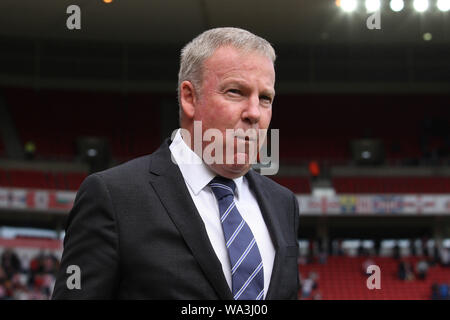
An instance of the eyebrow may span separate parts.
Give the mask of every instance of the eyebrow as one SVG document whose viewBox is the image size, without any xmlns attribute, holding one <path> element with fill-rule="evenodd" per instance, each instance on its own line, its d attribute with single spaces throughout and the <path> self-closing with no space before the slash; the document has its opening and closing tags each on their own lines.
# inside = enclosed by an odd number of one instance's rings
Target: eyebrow
<svg viewBox="0 0 450 320">
<path fill-rule="evenodd" d="M 266 95 L 272 98 L 272 100 L 275 96 L 275 91 L 273 90 L 264 90 L 260 93 L 263 95 Z"/>
<path fill-rule="evenodd" d="M 225 86 L 235 84 L 235 85 L 248 87 L 250 86 L 247 81 L 238 79 L 230 78 L 229 79 L 225 79 L 223 83 L 222 83 L 220 87 L 222 90 Z M 261 92 L 260 91 L 260 95 L 267 95 L 273 98 L 275 97 L 275 90 L 266 88 L 263 88 Z"/>
</svg>

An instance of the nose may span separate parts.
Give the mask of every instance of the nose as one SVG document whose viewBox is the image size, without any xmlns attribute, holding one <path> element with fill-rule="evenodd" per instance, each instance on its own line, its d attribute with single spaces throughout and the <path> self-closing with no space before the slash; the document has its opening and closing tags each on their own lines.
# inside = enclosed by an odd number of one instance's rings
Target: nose
<svg viewBox="0 0 450 320">
<path fill-rule="evenodd" d="M 243 120 L 251 124 L 255 124 L 259 122 L 261 114 L 260 109 L 260 107 L 259 96 L 255 95 L 257 96 L 253 96 L 249 99 L 245 109 L 242 115 Z"/>
</svg>

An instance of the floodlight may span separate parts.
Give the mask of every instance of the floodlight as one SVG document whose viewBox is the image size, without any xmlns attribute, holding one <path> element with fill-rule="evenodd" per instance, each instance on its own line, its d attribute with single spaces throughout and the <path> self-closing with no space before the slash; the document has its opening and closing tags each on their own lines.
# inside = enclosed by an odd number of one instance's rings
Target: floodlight
<svg viewBox="0 0 450 320">
<path fill-rule="evenodd" d="M 414 8 L 417 12 L 424 12 L 428 9 L 429 5 L 429 1 L 427 0 L 414 0 L 413 4 Z"/>
<path fill-rule="evenodd" d="M 396 12 L 400 12 L 404 7 L 404 1 L 402 0 L 391 0 L 390 3 L 390 7 L 392 11 Z"/>
<path fill-rule="evenodd" d="M 365 3 L 366 8 L 367 12 L 374 12 L 379 10 L 380 8 L 380 0 L 366 0 Z"/>
<path fill-rule="evenodd" d="M 357 7 L 357 1 L 355 0 L 341 0 L 341 8 L 346 12 L 353 12 Z"/>
<path fill-rule="evenodd" d="M 450 9 L 450 0 L 438 0 L 437 2 L 437 6 L 440 11 L 445 12 L 449 11 Z"/>
</svg>

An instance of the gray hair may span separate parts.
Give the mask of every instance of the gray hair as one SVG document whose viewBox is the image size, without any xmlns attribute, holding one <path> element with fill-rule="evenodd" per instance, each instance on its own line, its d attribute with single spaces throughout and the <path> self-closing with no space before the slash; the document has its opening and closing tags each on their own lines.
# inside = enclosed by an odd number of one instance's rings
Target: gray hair
<svg viewBox="0 0 450 320">
<path fill-rule="evenodd" d="M 248 51 L 255 51 L 269 58 L 274 63 L 276 59 L 275 50 L 268 41 L 248 31 L 239 28 L 227 27 L 221 27 L 208 30 L 199 35 L 186 45 L 181 51 L 180 66 L 178 77 L 178 100 L 180 107 L 180 120 L 182 115 L 180 91 L 180 86 L 183 81 L 190 81 L 198 93 L 202 85 L 203 65 L 204 61 L 210 57 L 220 47 L 229 45 L 241 50 Z"/>
</svg>

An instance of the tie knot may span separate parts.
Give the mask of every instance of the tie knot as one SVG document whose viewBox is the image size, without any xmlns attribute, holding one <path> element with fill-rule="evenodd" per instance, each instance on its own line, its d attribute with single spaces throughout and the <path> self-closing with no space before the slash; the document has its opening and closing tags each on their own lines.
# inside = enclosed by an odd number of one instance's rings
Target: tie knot
<svg viewBox="0 0 450 320">
<path fill-rule="evenodd" d="M 218 200 L 219 200 L 228 195 L 233 195 L 234 197 L 234 193 L 236 186 L 235 182 L 233 180 L 225 178 L 220 176 L 216 176 L 209 184 L 211 188 L 217 199 Z"/>
</svg>

